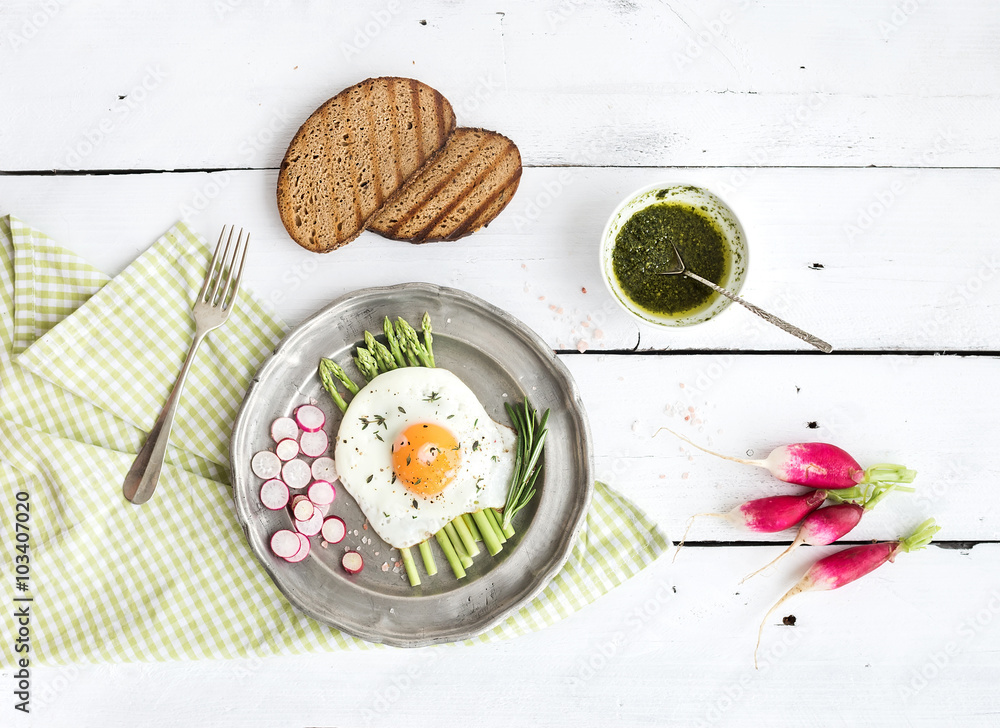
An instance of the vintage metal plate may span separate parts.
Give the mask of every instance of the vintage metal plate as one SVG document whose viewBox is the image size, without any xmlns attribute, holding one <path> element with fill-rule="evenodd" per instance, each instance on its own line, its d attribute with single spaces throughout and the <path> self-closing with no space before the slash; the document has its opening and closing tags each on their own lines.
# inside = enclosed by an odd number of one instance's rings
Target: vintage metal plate
<svg viewBox="0 0 1000 728">
<path fill-rule="evenodd" d="M 507 313 L 463 291 L 420 283 L 361 290 L 338 299 L 293 330 L 266 360 L 251 383 L 236 421 L 231 444 L 231 464 L 236 510 L 252 550 L 290 603 L 309 616 L 367 640 L 406 648 L 462 640 L 493 627 L 537 595 L 564 564 L 585 519 L 593 490 L 591 443 L 588 423 L 575 384 L 565 367 L 539 337 Z M 533 502 L 515 518 L 516 535 L 495 558 L 482 549 L 465 579 L 456 580 L 436 542 L 432 544 L 439 570 L 435 577 L 427 577 L 417 550 L 413 550 L 423 584 L 411 588 L 402 569 L 394 574 L 388 546 L 371 529 L 363 530 L 364 516 L 342 486 L 330 513 L 341 516 L 349 526 L 349 536 L 338 545 L 322 549 L 316 536 L 309 557 L 297 564 L 288 564 L 270 553 L 269 537 L 277 529 L 293 527 L 289 513 L 265 510 L 257 495 L 261 482 L 248 468 L 253 453 L 272 446 L 268 430 L 273 419 L 290 413 L 296 405 L 313 400 L 327 413 L 327 431 L 333 441 L 342 415 L 323 390 L 315 372 L 321 356 L 338 361 L 360 385 L 363 381 L 350 358 L 364 331 L 381 332 L 384 316 L 402 316 L 417 327 L 425 310 L 433 318 L 435 363 L 455 373 L 471 388 L 494 420 L 509 424 L 503 405 L 528 397 L 539 411 L 551 409 L 543 480 Z M 359 550 L 365 558 L 365 570 L 354 576 L 344 573 L 339 561 L 346 547 Z M 391 569 L 380 569 L 387 560 Z"/>
</svg>

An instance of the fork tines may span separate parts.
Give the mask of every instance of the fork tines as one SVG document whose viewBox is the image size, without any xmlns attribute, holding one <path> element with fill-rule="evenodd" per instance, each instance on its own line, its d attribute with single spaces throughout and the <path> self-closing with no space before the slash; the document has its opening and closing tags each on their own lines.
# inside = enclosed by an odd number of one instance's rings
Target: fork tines
<svg viewBox="0 0 1000 728">
<path fill-rule="evenodd" d="M 232 305 L 240 285 L 250 234 L 247 233 L 244 240 L 244 232 L 241 227 L 234 246 L 232 237 L 235 232 L 235 226 L 229 226 L 229 235 L 224 224 L 198 299 L 214 307 L 220 307 L 226 310 Z M 224 285 L 219 286 L 223 279 L 225 275 Z M 231 257 L 229 248 L 233 249 Z M 223 240 L 226 244 L 223 250 Z"/>
</svg>

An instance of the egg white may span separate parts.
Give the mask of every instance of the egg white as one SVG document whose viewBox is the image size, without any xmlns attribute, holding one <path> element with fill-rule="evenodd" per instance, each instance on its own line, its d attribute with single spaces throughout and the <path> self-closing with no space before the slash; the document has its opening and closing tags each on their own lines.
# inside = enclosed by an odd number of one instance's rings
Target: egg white
<svg viewBox="0 0 1000 728">
<path fill-rule="evenodd" d="M 503 507 L 513 472 L 516 436 L 513 430 L 492 420 L 474 394 L 456 375 L 442 368 L 404 367 L 379 375 L 355 395 L 345 413 L 337 435 L 335 458 L 342 483 L 355 500 L 374 529 L 384 541 L 397 548 L 413 546 L 431 536 L 457 516 L 487 507 Z M 449 430 L 460 446 L 461 462 L 454 480 L 438 495 L 428 498 L 412 493 L 393 474 L 391 446 L 408 426 L 417 423 L 435 423 Z"/>
</svg>

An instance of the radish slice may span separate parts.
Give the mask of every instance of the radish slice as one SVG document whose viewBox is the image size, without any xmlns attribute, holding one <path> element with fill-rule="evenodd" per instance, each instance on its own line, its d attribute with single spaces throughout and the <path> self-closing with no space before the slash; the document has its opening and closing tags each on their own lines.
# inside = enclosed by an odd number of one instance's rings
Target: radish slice
<svg viewBox="0 0 1000 728">
<path fill-rule="evenodd" d="M 263 484 L 260 491 L 260 499 L 263 505 L 270 510 L 281 510 L 286 506 L 289 500 L 289 491 L 287 485 L 282 481 L 278 479 L 270 479 Z"/>
<path fill-rule="evenodd" d="M 298 532 L 297 536 L 300 543 L 300 549 L 292 556 L 285 559 L 290 563 L 297 563 L 301 561 L 309 554 L 311 547 L 310 540 L 304 535 Z"/>
<path fill-rule="evenodd" d="M 298 407 L 295 411 L 295 418 L 300 428 L 306 432 L 312 432 L 320 430 L 325 423 L 325 415 L 319 407 L 311 404 L 306 404 Z"/>
<path fill-rule="evenodd" d="M 323 521 L 321 532 L 324 540 L 329 543 L 333 544 L 338 543 L 343 539 L 346 534 L 346 525 L 344 521 L 336 516 L 330 516 Z"/>
<path fill-rule="evenodd" d="M 285 439 L 298 439 L 300 432 L 298 425 L 291 417 L 279 417 L 272 423 L 271 430 L 271 436 L 275 443 L 278 443 Z"/>
<path fill-rule="evenodd" d="M 285 463 L 281 469 L 281 475 L 283 480 L 290 488 L 299 489 L 306 487 L 309 483 L 311 476 L 311 471 L 309 466 L 305 461 L 297 459 L 292 459 Z"/>
<path fill-rule="evenodd" d="M 282 558 L 286 559 L 295 555 L 300 550 L 301 544 L 298 534 L 290 530 L 283 529 L 275 532 L 270 539 L 270 546 L 273 553 Z"/>
<path fill-rule="evenodd" d="M 307 432 L 303 433 L 300 439 L 300 446 L 303 454 L 310 457 L 317 457 L 324 454 L 327 450 L 329 445 L 329 439 L 324 430 L 319 430 L 314 432 Z"/>
<path fill-rule="evenodd" d="M 351 574 L 359 573 L 363 567 L 363 559 L 360 553 L 353 551 L 347 551 L 342 558 L 342 565 L 345 571 Z"/>
<path fill-rule="evenodd" d="M 307 498 L 298 495 L 292 507 L 293 518 L 299 522 L 305 522 L 312 518 L 316 509 L 311 501 Z"/>
<path fill-rule="evenodd" d="M 318 534 L 322 530 L 324 519 L 324 515 L 320 510 L 314 509 L 311 517 L 306 520 L 295 520 L 295 529 L 306 536 L 312 536 Z"/>
<path fill-rule="evenodd" d="M 315 480 L 323 480 L 331 483 L 337 480 L 339 476 L 336 469 L 335 462 L 331 457 L 319 457 L 313 462 L 311 467 L 312 475 Z"/>
<path fill-rule="evenodd" d="M 307 491 L 309 500 L 316 505 L 321 506 L 331 504 L 335 499 L 336 495 L 336 491 L 333 485 L 326 481 L 318 480 L 312 483 Z"/>
<path fill-rule="evenodd" d="M 281 470 L 281 462 L 277 455 L 270 451 L 262 451 L 255 454 L 251 460 L 251 469 L 257 476 L 264 479 L 268 479 L 276 477 Z"/>
<path fill-rule="evenodd" d="M 285 461 L 289 461 L 296 457 L 299 453 L 300 448 L 299 443 L 295 440 L 290 438 L 286 438 L 277 443 L 275 449 L 275 453 L 280 460 Z"/>
</svg>

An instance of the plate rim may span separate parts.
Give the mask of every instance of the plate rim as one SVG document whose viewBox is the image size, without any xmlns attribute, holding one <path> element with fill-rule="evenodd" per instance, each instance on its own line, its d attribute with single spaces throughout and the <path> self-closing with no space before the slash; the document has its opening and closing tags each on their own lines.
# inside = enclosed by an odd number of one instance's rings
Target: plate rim
<svg viewBox="0 0 1000 728">
<path fill-rule="evenodd" d="M 318 622 L 350 636 L 374 643 L 407 648 L 462 642 L 489 631 L 537 598 L 564 567 L 586 522 L 595 489 L 593 443 L 589 420 L 578 386 L 569 369 L 552 348 L 532 329 L 510 313 L 475 295 L 456 288 L 425 282 L 405 282 L 394 285 L 366 287 L 345 293 L 322 307 L 289 330 L 261 363 L 251 379 L 234 420 L 229 449 L 230 478 L 235 512 L 250 551 L 292 608 Z M 558 558 L 546 571 L 540 573 L 536 584 L 518 600 L 469 632 L 458 635 L 431 636 L 397 639 L 380 634 L 377 629 L 366 630 L 344 627 L 300 604 L 290 595 L 270 564 L 259 554 L 250 538 L 248 514 L 244 512 L 237 494 L 235 461 L 236 436 L 251 398 L 263 377 L 298 333 L 339 307 L 362 296 L 383 296 L 398 291 L 417 291 L 431 295 L 444 295 L 463 300 L 499 320 L 526 340 L 539 355 L 547 359 L 558 375 L 567 398 L 573 403 L 573 416 L 580 429 L 584 485 L 583 506 L 572 528 L 557 552 Z"/>
</svg>

